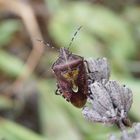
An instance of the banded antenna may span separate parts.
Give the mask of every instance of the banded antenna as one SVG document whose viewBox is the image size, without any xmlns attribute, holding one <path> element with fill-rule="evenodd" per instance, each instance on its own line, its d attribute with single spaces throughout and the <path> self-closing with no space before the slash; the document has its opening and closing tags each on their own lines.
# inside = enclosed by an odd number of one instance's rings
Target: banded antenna
<svg viewBox="0 0 140 140">
<path fill-rule="evenodd" d="M 82 27 L 81 25 L 76 31 L 73 36 L 68 46 L 68 50 L 70 48 L 77 34 L 80 30 Z"/>
<path fill-rule="evenodd" d="M 68 46 L 68 51 L 71 46 L 77 34 L 80 30 L 82 27 L 81 25 L 76 31 L 73 36 Z M 46 46 L 50 48 L 54 48 L 56 47 L 52 46 L 48 43 L 42 40 L 38 39 L 35 39 L 40 42 Z"/>
<path fill-rule="evenodd" d="M 48 43 L 42 40 L 38 39 L 35 39 L 40 42 L 46 46 L 50 48 L 55 48 L 52 46 Z"/>
</svg>

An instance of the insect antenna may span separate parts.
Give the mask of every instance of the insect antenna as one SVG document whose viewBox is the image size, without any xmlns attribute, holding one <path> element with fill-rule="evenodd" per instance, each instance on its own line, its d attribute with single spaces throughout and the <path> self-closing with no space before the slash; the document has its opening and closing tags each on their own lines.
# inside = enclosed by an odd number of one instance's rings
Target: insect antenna
<svg viewBox="0 0 140 140">
<path fill-rule="evenodd" d="M 38 39 L 35 39 L 38 41 L 42 43 L 42 45 L 43 43 L 45 47 L 46 46 L 50 48 L 54 48 L 56 47 L 52 46 L 48 43 L 42 40 Z"/>
<path fill-rule="evenodd" d="M 72 45 L 73 42 L 77 34 L 80 30 L 82 27 L 81 25 L 76 31 L 73 36 L 68 46 L 68 51 Z"/>
<path fill-rule="evenodd" d="M 70 48 L 71 47 L 74 40 L 77 34 L 80 30 L 82 27 L 81 25 L 80 27 L 78 27 L 71 40 L 68 46 L 68 50 L 67 48 L 68 52 Z M 63 51 L 62 49 L 63 53 L 63 55 L 65 58 L 66 63 L 68 63 L 67 56 L 65 51 L 63 47 Z M 71 70 L 69 64 L 68 67 L 69 72 Z M 70 53 L 69 56 L 71 53 L 70 51 Z"/>
</svg>

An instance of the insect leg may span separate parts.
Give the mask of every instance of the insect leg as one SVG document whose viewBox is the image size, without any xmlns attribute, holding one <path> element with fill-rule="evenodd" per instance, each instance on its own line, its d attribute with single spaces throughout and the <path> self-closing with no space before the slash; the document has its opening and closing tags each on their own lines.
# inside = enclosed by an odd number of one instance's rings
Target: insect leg
<svg viewBox="0 0 140 140">
<path fill-rule="evenodd" d="M 57 88 L 55 92 L 56 95 L 61 95 L 61 94 L 58 88 Z"/>
<path fill-rule="evenodd" d="M 56 95 L 61 95 L 62 93 L 58 84 L 57 83 L 57 88 L 55 92 Z"/>
</svg>

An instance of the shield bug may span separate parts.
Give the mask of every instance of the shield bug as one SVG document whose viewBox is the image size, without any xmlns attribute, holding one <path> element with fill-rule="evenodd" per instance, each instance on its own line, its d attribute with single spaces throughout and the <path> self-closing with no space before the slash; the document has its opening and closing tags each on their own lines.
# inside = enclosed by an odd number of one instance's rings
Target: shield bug
<svg viewBox="0 0 140 140">
<path fill-rule="evenodd" d="M 52 69 L 57 80 L 57 85 L 58 89 L 56 90 L 56 94 L 62 95 L 68 102 L 70 102 L 76 107 L 80 108 L 84 106 L 86 102 L 88 93 L 87 75 L 86 70 L 84 63 L 84 58 L 80 56 L 74 54 L 69 51 L 69 48 L 60 48 L 59 52 L 59 56 L 52 66 Z M 77 31 L 75 33 L 69 45 L 69 47 L 70 47 L 77 33 L 81 28 L 80 26 Z"/>
</svg>

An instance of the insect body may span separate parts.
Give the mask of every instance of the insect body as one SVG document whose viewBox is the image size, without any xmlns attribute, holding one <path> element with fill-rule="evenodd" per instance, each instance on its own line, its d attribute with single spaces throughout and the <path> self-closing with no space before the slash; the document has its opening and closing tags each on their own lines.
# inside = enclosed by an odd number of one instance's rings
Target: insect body
<svg viewBox="0 0 140 140">
<path fill-rule="evenodd" d="M 86 70 L 84 63 L 84 58 L 80 56 L 73 54 L 68 50 L 70 49 L 62 48 L 61 47 L 59 57 L 54 64 L 53 63 L 52 69 L 56 77 L 58 86 L 58 90 L 63 97 L 66 98 L 67 101 L 69 101 L 75 106 L 79 108 L 83 107 L 85 104 L 87 99 L 88 91 L 87 77 Z"/>
</svg>

